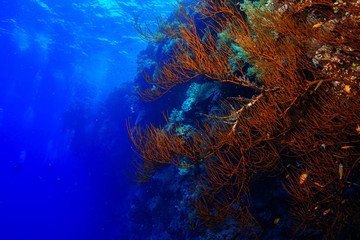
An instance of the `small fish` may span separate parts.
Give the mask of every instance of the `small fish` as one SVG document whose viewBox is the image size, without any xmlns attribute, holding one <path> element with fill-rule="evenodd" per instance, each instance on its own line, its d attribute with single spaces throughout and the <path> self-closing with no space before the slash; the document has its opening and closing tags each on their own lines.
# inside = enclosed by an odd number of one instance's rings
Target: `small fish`
<svg viewBox="0 0 360 240">
<path fill-rule="evenodd" d="M 238 134 L 243 134 L 243 132 L 238 132 Z"/>
<path fill-rule="evenodd" d="M 348 181 L 347 182 L 348 184 L 356 186 L 359 186 L 359 184 Z"/>
<path fill-rule="evenodd" d="M 340 148 L 345 149 L 353 148 L 355 146 L 343 146 Z"/>
<path fill-rule="evenodd" d="M 328 209 L 324 211 L 323 214 L 325 217 L 330 211 L 330 209 Z"/>
<path fill-rule="evenodd" d="M 344 88 L 347 93 L 350 93 L 351 87 L 349 85 L 345 85 L 345 88 Z"/>
<path fill-rule="evenodd" d="M 341 181 L 343 174 L 343 166 L 340 162 L 339 167 L 339 175 Z"/>
<path fill-rule="evenodd" d="M 282 64 L 286 64 L 288 61 L 289 60 L 282 60 Z"/>
<path fill-rule="evenodd" d="M 313 28 L 317 28 L 323 25 L 323 23 L 319 22 L 321 23 L 318 23 L 314 25 L 313 24 Z"/>
<path fill-rule="evenodd" d="M 307 173 L 303 173 L 300 177 L 299 182 L 301 184 L 303 184 L 306 180 L 308 176 L 308 174 Z"/>
<path fill-rule="evenodd" d="M 318 208 L 318 206 L 314 206 L 316 207 L 313 209 L 317 210 Z"/>
<path fill-rule="evenodd" d="M 279 223 L 280 219 L 281 218 L 277 218 L 274 220 L 274 224 L 275 224 Z"/>
<path fill-rule="evenodd" d="M 321 84 L 322 84 L 323 80 L 322 80 L 318 82 L 313 92 L 314 92 L 318 89 Z"/>
<path fill-rule="evenodd" d="M 359 123 L 356 129 L 356 130 L 358 133 L 359 135 L 360 133 L 360 128 Z"/>
<path fill-rule="evenodd" d="M 246 118 L 250 120 L 254 118 L 251 117 Z"/>
<path fill-rule="evenodd" d="M 326 144 L 321 144 L 321 145 L 325 150 L 326 148 Z"/>
<path fill-rule="evenodd" d="M 322 188 L 324 187 L 324 186 L 316 182 L 314 183 L 317 187 L 318 186 Z"/>
<path fill-rule="evenodd" d="M 339 155 L 333 154 L 334 157 L 343 159 L 344 157 Z"/>
</svg>

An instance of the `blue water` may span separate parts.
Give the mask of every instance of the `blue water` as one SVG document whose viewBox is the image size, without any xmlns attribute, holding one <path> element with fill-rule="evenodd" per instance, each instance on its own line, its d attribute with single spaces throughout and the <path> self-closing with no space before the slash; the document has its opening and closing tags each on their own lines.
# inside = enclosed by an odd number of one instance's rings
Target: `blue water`
<svg viewBox="0 0 360 240">
<path fill-rule="evenodd" d="M 127 231 L 126 212 L 129 207 L 128 192 L 130 188 L 126 183 L 123 173 L 131 159 L 130 145 L 125 125 L 125 121 L 131 110 L 126 97 L 136 72 L 136 55 L 147 46 L 139 37 L 132 25 L 134 15 L 140 16 L 140 21 L 146 21 L 147 17 L 169 14 L 172 10 L 171 3 L 160 0 L 133 0 L 129 1 L 101 0 L 58 1 L 50 0 L 2 0 L 0 10 L 0 204 L 0 240 L 115 239 L 128 239 L 131 234 Z M 115 101 L 109 101 L 114 91 L 121 97 Z M 106 149 L 118 149 L 111 153 Z M 112 102 L 123 104 L 108 104 Z M 111 131 L 111 126 L 117 130 Z"/>
</svg>

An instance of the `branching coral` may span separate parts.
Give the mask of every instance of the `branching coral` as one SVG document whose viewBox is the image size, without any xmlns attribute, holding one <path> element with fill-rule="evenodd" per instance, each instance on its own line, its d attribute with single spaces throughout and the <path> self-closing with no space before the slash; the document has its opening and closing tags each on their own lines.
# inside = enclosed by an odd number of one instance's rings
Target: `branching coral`
<svg viewBox="0 0 360 240">
<path fill-rule="evenodd" d="M 232 234 L 222 237 L 229 238 L 242 234 L 259 237 L 260 224 L 250 210 L 250 183 L 260 177 L 286 176 L 281 182 L 292 198 L 293 231 L 295 236 L 310 232 L 318 232 L 329 239 L 344 235 L 344 230 L 355 229 L 360 225 L 359 190 L 354 188 L 359 182 L 360 139 L 358 130 L 360 122 L 359 70 L 360 46 L 360 33 L 359 22 L 360 4 L 355 1 L 334 2 L 329 0 L 274 1 L 267 4 L 251 3 L 240 4 L 227 0 L 205 0 L 191 8 L 209 26 L 206 30 L 198 31 L 193 15 L 184 4 L 179 4 L 175 22 L 171 24 L 159 20 L 159 33 L 153 33 L 139 29 L 144 36 L 154 42 L 170 38 L 175 40 L 172 59 L 158 67 L 157 79 L 147 78 L 148 82 L 157 88 L 138 89 L 139 96 L 145 100 L 153 100 L 163 95 L 173 87 L 201 76 L 223 83 L 228 82 L 253 89 L 257 92 L 250 100 L 240 96 L 232 97 L 219 103 L 219 110 L 215 113 L 202 115 L 202 121 L 193 129 L 188 128 L 187 134 L 179 134 L 180 125 L 176 123 L 163 127 L 150 126 L 143 130 L 136 126 L 128 129 L 140 159 L 135 164 L 138 168 L 136 181 L 143 182 L 149 180 L 162 165 L 169 164 L 185 169 L 200 164 L 204 170 L 193 182 L 191 201 L 197 213 L 190 220 L 190 225 L 233 230 Z M 253 66 L 256 77 L 249 79 L 243 72 L 243 60 Z"/>
</svg>

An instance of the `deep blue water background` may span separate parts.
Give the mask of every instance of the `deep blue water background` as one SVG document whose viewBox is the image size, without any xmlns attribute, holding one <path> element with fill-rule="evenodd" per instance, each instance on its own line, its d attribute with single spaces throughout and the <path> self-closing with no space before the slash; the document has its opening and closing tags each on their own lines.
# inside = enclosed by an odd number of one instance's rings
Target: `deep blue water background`
<svg viewBox="0 0 360 240">
<path fill-rule="evenodd" d="M 52 0 L 0 0 L 0 187 L 0 240 L 87 239 L 128 239 L 129 235 L 125 215 L 129 204 L 127 194 L 130 189 L 124 180 L 123 172 L 131 158 L 130 144 L 124 123 L 131 110 L 125 97 L 136 73 L 136 56 L 146 45 L 138 36 L 132 26 L 133 14 L 140 15 L 140 21 L 161 14 L 169 14 L 173 8 L 169 2 L 148 0 L 144 1 L 136 0 L 129 1 L 103 0 L 56 1 Z M 96 118 L 110 114 L 119 120 L 117 146 L 121 146 L 115 157 L 96 147 L 98 143 L 94 132 L 105 126 L 93 124 L 102 120 Z M 116 100 L 122 105 L 106 105 L 108 97 L 115 90 L 125 98 Z"/>
</svg>

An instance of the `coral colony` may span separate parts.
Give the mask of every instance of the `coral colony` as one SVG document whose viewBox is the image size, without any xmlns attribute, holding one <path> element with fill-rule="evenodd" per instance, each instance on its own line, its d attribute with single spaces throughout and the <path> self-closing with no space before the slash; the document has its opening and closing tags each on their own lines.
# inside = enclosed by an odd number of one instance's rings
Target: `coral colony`
<svg viewBox="0 0 360 240">
<path fill-rule="evenodd" d="M 140 183 L 148 182 L 165 165 L 176 165 L 183 180 L 183 200 L 188 202 L 191 207 L 187 213 L 188 228 L 214 234 L 214 239 L 248 239 L 265 237 L 268 230 L 280 227 L 287 230 L 289 235 L 295 238 L 320 239 L 359 239 L 360 235 L 360 81 L 360 1 L 342 0 L 265 1 L 240 3 L 232 0 L 204 0 L 191 6 L 179 2 L 174 17 L 170 20 L 159 19 L 155 21 L 156 31 L 150 31 L 151 27 L 136 25 L 142 36 L 153 44 L 168 42 L 167 58 L 156 62 L 153 73 L 144 72 L 146 81 L 137 87 L 138 97 L 146 102 L 156 100 L 183 85 L 189 86 L 183 104 L 169 116 L 165 113 L 167 124 L 157 127 L 151 124 L 146 126 L 129 126 L 129 134 L 135 146 L 135 151 L 138 157 L 134 162 L 134 180 Z M 270 217 L 265 218 L 262 209 L 265 205 L 269 207 Z M 285 200 L 278 204 L 274 203 L 279 194 Z M 208 104 L 200 105 L 206 98 Z"/>
</svg>

